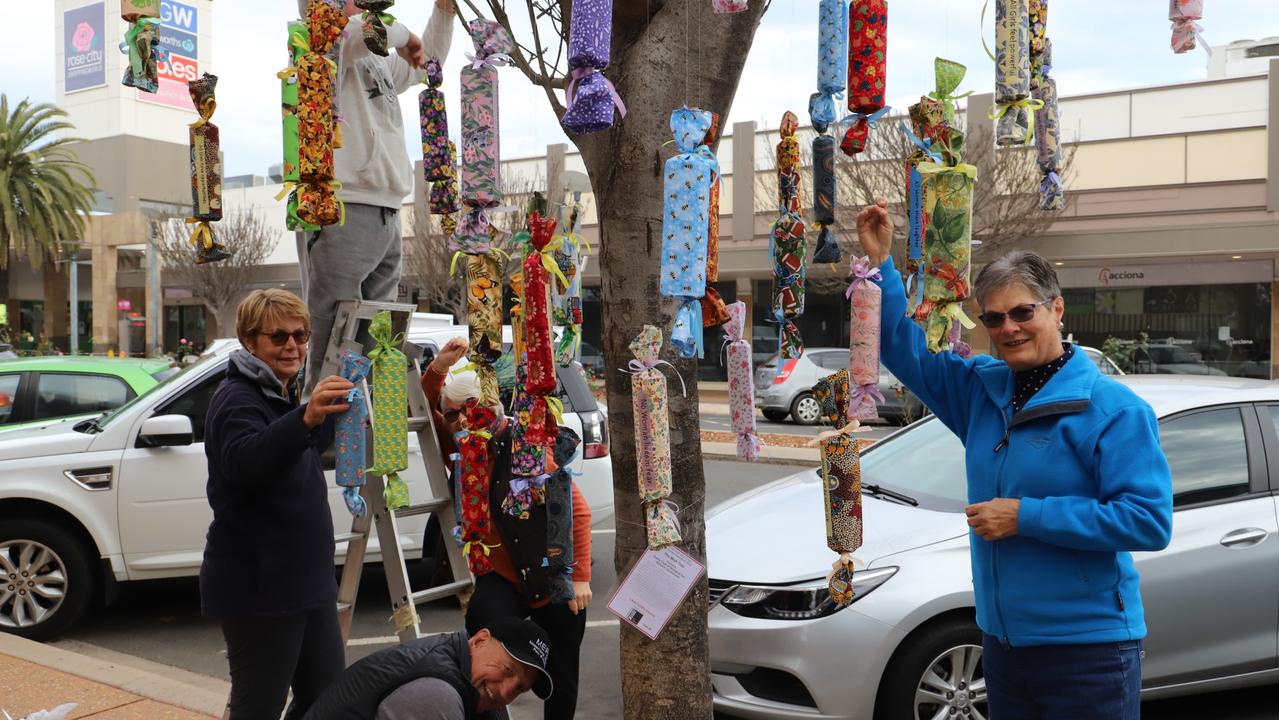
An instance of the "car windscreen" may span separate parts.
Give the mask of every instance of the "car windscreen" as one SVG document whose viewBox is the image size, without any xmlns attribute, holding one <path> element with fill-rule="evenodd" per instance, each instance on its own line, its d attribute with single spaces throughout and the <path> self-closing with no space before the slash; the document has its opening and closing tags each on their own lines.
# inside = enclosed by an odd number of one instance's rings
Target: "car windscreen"
<svg viewBox="0 0 1279 720">
<path fill-rule="evenodd" d="M 962 511 L 967 504 L 967 494 L 964 447 L 957 437 L 941 422 L 934 417 L 915 424 L 873 445 L 863 452 L 861 460 L 862 485 L 876 484 L 915 498 L 923 508 L 951 512 Z"/>
</svg>

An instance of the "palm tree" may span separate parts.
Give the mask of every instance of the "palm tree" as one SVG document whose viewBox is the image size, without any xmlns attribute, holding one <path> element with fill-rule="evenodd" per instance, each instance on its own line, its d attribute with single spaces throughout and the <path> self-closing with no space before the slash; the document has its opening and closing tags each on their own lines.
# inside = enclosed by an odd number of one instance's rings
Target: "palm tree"
<svg viewBox="0 0 1279 720">
<path fill-rule="evenodd" d="M 65 118 L 66 112 L 48 103 L 33 104 L 25 98 L 10 112 L 7 95 L 0 95 L 0 268 L 6 267 L 10 251 L 26 256 L 34 268 L 39 269 L 42 259 L 60 257 L 60 243 L 79 242 L 84 236 L 87 216 L 94 204 L 93 188 L 95 180 L 89 167 L 80 161 L 70 146 L 78 139 L 67 137 L 52 137 L 56 133 L 74 128 Z"/>
</svg>

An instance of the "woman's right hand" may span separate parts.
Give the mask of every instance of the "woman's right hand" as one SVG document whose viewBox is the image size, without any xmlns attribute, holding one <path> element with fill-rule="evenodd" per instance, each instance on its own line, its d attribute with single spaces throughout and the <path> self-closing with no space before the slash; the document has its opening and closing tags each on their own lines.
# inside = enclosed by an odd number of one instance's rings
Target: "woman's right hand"
<svg viewBox="0 0 1279 720">
<path fill-rule="evenodd" d="M 866 207 L 857 215 L 856 224 L 859 240 L 864 250 L 874 267 L 881 265 L 888 257 L 891 251 L 892 238 L 894 226 L 887 210 L 888 201 L 882 197 L 876 199 L 875 204 Z"/>
<path fill-rule="evenodd" d="M 441 375 L 447 375 L 448 371 L 469 351 L 469 345 L 467 339 L 462 337 L 455 337 L 447 341 L 430 363 L 430 369 Z"/>
<path fill-rule="evenodd" d="M 336 375 L 332 375 L 319 381 L 314 389 L 304 412 L 303 421 L 308 428 L 318 427 L 329 415 L 346 411 L 350 405 L 345 401 L 345 397 L 354 386 L 349 380 Z"/>
</svg>

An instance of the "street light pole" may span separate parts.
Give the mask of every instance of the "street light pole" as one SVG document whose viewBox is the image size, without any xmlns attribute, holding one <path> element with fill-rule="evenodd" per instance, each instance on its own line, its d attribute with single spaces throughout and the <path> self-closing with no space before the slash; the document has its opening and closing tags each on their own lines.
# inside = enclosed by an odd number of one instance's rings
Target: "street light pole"
<svg viewBox="0 0 1279 720">
<path fill-rule="evenodd" d="M 69 287 L 70 311 L 70 352 L 72 356 L 78 355 L 78 260 L 76 247 L 72 248 L 69 252 L 70 263 L 69 272 L 70 289 Z"/>
</svg>

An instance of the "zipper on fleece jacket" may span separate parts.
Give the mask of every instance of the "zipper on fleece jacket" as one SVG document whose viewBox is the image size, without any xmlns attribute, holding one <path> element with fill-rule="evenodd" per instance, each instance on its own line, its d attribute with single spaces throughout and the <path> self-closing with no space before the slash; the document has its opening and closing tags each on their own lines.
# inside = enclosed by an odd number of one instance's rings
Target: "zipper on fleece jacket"
<svg viewBox="0 0 1279 720">
<path fill-rule="evenodd" d="M 1006 650 L 1011 647 L 1008 635 L 1008 629 L 1002 613 L 1002 606 L 1000 600 L 1000 588 L 997 556 L 999 548 L 999 542 L 991 542 L 991 551 L 992 557 L 991 568 L 994 587 L 994 599 L 996 614 L 1001 627 L 1002 643 Z M 1007 455 L 1000 455 L 1000 450 L 1007 446 L 1009 441 L 1010 429 L 1009 410 L 1001 407 L 1001 414 L 1005 427 L 1003 440 L 994 448 L 995 454 L 999 455 L 998 466 L 996 472 L 996 480 L 995 497 L 1003 497 L 1002 486 L 1003 474 L 1006 463 Z"/>
</svg>

